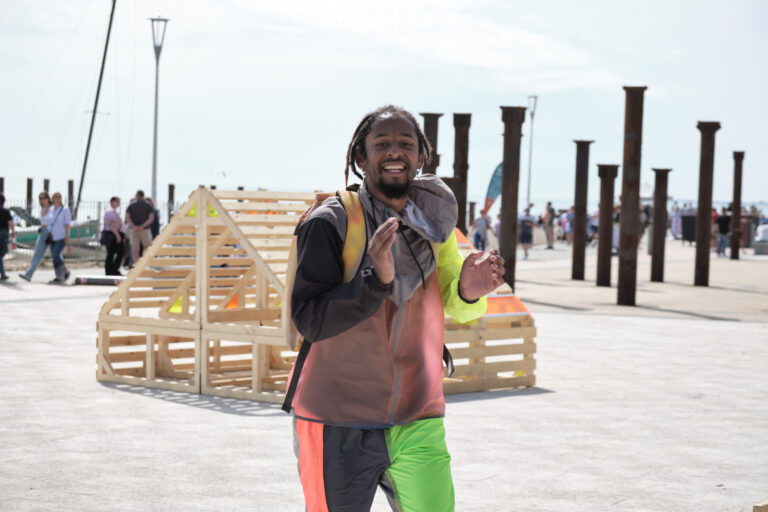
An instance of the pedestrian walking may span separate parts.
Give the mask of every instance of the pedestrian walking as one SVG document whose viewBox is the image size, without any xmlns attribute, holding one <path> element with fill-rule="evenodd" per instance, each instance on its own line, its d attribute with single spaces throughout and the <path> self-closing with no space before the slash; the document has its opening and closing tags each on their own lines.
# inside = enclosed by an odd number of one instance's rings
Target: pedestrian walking
<svg viewBox="0 0 768 512">
<path fill-rule="evenodd" d="M 65 247 L 69 246 L 71 218 L 71 213 L 68 207 L 62 204 L 62 194 L 56 191 L 52 196 L 53 204 L 50 215 L 51 218 L 49 227 L 51 251 L 55 273 L 55 278 L 48 283 L 54 284 L 63 284 L 71 276 L 62 257 L 62 253 Z"/>
<path fill-rule="evenodd" d="M 533 216 L 530 215 L 530 209 L 526 208 L 523 213 L 519 218 L 518 222 L 519 226 L 519 241 L 523 247 L 524 255 L 524 259 L 528 260 L 529 250 L 532 244 L 534 224 L 536 220 Z"/>
<path fill-rule="evenodd" d="M 20 278 L 30 282 L 38 266 L 42 260 L 49 245 L 47 242 L 50 232 L 48 226 L 50 221 L 51 205 L 52 207 L 51 199 L 47 191 L 43 189 L 40 193 L 38 198 L 41 210 L 39 218 L 41 225 L 38 231 L 38 236 L 34 246 L 33 255 L 29 266 L 25 272 L 18 274 Z"/>
<path fill-rule="evenodd" d="M 485 214 L 481 213 L 481 215 L 477 218 L 475 222 L 474 245 L 475 248 L 480 251 L 484 251 L 487 244 L 487 233 L 490 226 L 490 218 Z"/>
<path fill-rule="evenodd" d="M 8 247 L 9 243 L 15 236 L 15 225 L 13 221 L 13 218 L 9 210 L 5 208 L 5 195 L 0 191 L 0 280 L 6 281 L 8 277 L 5 271 L 3 259 L 8 252 Z"/>
<path fill-rule="evenodd" d="M 342 256 L 345 241 L 348 213 L 338 196 L 330 197 L 299 226 L 297 236 L 298 262 L 291 299 L 292 318 L 304 339 L 299 356 L 305 363 L 294 368 L 294 443 L 308 512 L 335 510 L 370 511 L 377 485 L 383 489 L 393 510 L 443 512 L 454 511 L 454 493 L 444 425 L 445 400 L 443 394 L 443 325 L 445 312 L 461 323 L 480 317 L 485 311 L 485 295 L 502 284 L 503 260 L 494 250 L 484 257 L 479 250 L 462 260 L 454 231 L 459 213 L 453 192 L 437 176 L 417 173 L 433 152 L 412 113 L 389 105 L 366 115 L 357 127 L 348 148 L 345 176 L 351 171 L 363 181 L 357 191 L 365 232 L 360 238 L 363 258 L 347 281 Z"/>
<path fill-rule="evenodd" d="M 717 231 L 717 257 L 726 257 L 726 250 L 728 246 L 731 223 L 731 217 L 728 213 L 727 209 L 723 206 L 722 213 L 715 220 Z"/>
<path fill-rule="evenodd" d="M 110 204 L 104 212 L 101 236 L 101 244 L 105 246 L 107 252 L 105 260 L 105 274 L 110 275 L 121 276 L 120 270 L 120 263 L 124 255 L 125 249 L 124 239 L 125 227 L 118 212 L 120 205 L 120 198 L 115 196 L 110 199 Z"/>
</svg>

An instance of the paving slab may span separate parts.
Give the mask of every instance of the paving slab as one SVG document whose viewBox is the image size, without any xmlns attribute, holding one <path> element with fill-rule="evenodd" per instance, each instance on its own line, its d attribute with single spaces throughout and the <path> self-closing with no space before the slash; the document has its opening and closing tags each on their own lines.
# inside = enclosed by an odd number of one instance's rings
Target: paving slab
<svg viewBox="0 0 768 512">
<path fill-rule="evenodd" d="M 446 423 L 459 511 L 751 511 L 753 505 L 768 501 L 768 322 L 766 294 L 768 259 L 750 259 L 733 265 L 712 261 L 726 290 L 704 290 L 685 285 L 687 269 L 670 272 L 670 279 L 684 284 L 648 287 L 647 294 L 658 303 L 686 302 L 666 311 L 617 307 L 588 285 L 570 282 L 566 247 L 519 264 L 521 296 L 529 295 L 538 328 L 537 387 L 449 396 Z M 32 282 L 0 283 L 0 462 L 0 510 L 6 511 L 254 511 L 299 511 L 304 509 L 290 432 L 290 418 L 275 405 L 99 382 L 95 381 L 96 315 L 113 287 L 47 285 L 45 270 Z M 727 297 L 718 307 L 704 310 L 700 294 Z M 390 510 L 379 493 L 372 511 Z M 746 268 L 752 279 L 738 277 Z"/>
</svg>

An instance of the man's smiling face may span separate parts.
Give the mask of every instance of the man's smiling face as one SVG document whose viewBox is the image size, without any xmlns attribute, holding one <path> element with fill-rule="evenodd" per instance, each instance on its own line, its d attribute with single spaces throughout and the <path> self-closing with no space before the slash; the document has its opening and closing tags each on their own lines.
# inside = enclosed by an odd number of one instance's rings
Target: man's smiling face
<svg viewBox="0 0 768 512">
<path fill-rule="evenodd" d="M 410 184 L 417 172 L 423 166 L 424 156 L 419 150 L 419 144 L 415 128 L 409 120 L 399 115 L 385 114 L 372 123 L 370 131 L 365 140 L 365 155 L 358 153 L 356 157 L 358 167 L 362 168 L 365 173 L 368 186 L 372 193 L 380 192 L 385 198 L 400 199 L 406 197 L 410 188 Z"/>
</svg>

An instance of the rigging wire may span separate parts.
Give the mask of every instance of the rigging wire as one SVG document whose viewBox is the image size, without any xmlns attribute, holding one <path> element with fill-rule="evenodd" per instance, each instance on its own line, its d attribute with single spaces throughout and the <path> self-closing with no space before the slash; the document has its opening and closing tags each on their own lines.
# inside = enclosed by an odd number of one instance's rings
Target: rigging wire
<svg viewBox="0 0 768 512">
<path fill-rule="evenodd" d="M 11 140 L 8 146 L 10 150 L 5 156 L 0 167 L 6 168 L 7 164 L 14 155 L 16 150 L 19 146 L 18 141 L 25 133 L 33 118 L 42 98 L 48 87 L 64 56 L 68 51 L 73 39 L 90 8 L 93 0 L 88 0 L 86 7 L 82 12 L 66 43 L 59 54 L 54 64 L 51 68 L 39 91 L 31 109 L 25 117 L 19 129 L 15 130 L 15 136 Z"/>
<path fill-rule="evenodd" d="M 98 65 L 93 66 L 93 63 L 98 63 L 98 57 L 99 49 L 97 45 L 89 45 L 90 53 L 82 62 L 79 79 L 76 86 L 69 95 L 69 105 L 65 115 L 61 122 L 57 138 L 58 144 L 49 147 L 48 157 L 43 168 L 46 169 L 50 168 L 52 162 L 59 159 L 63 147 L 69 147 L 74 148 L 74 142 L 69 143 L 75 135 L 75 130 L 67 129 L 73 125 L 75 111 L 84 100 L 86 92 L 92 94 L 87 86 L 88 83 L 94 83 L 98 77 Z M 58 165 L 58 167 L 69 167 L 67 166 Z M 72 149 L 73 158 L 75 154 Z"/>
</svg>

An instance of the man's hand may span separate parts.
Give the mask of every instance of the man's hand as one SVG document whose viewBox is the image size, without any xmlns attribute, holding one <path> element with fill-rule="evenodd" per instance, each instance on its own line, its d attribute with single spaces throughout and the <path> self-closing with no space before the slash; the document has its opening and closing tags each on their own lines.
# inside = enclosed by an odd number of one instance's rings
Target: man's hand
<svg viewBox="0 0 768 512">
<path fill-rule="evenodd" d="M 391 217 L 379 226 L 373 235 L 368 246 L 368 254 L 370 255 L 374 268 L 375 273 L 380 282 L 384 284 L 388 284 L 393 281 L 395 275 L 394 260 L 391 252 L 391 248 L 397 235 L 398 221 L 393 217 Z"/>
<path fill-rule="evenodd" d="M 492 250 L 485 258 L 480 259 L 484 253 L 479 251 L 471 253 L 464 261 L 460 275 L 459 284 L 461 296 L 468 301 L 473 301 L 493 291 L 503 283 L 502 277 L 504 273 L 504 259 L 500 256 L 496 250 Z"/>
<path fill-rule="evenodd" d="M 132 226 L 132 229 L 135 231 L 133 232 L 137 232 L 137 233 L 145 229 L 140 226 Z"/>
</svg>

